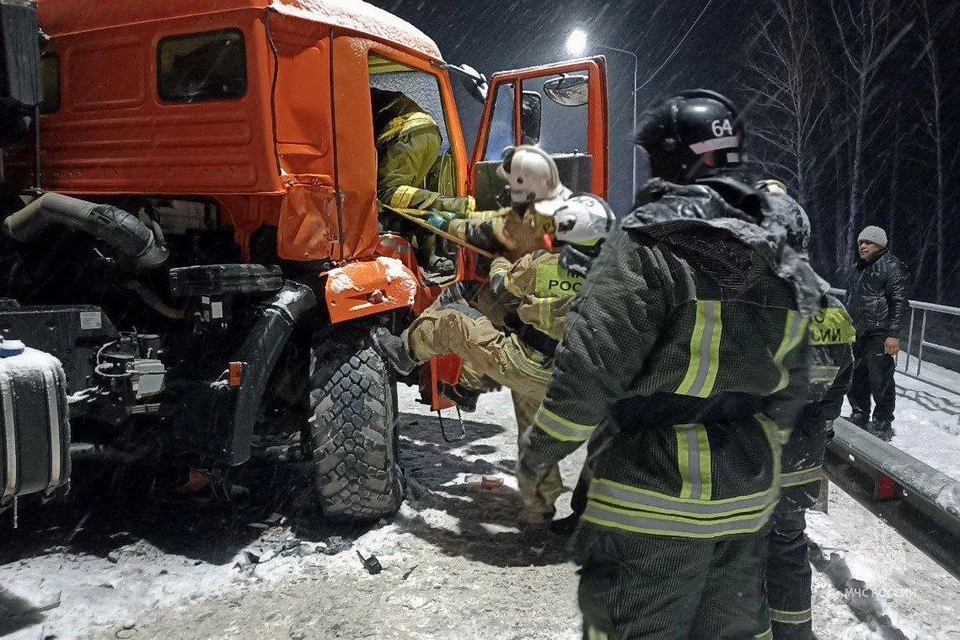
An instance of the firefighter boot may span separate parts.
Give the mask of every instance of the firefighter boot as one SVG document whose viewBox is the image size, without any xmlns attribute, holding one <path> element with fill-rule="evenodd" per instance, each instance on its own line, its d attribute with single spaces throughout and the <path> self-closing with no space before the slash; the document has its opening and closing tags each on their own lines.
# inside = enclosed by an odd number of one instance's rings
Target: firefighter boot
<svg viewBox="0 0 960 640">
<path fill-rule="evenodd" d="M 454 402 L 463 412 L 472 413 L 476 411 L 477 403 L 481 391 L 466 387 L 460 384 L 452 385 L 444 382 L 440 382 L 438 387 L 440 391 L 445 397 Z"/>
<path fill-rule="evenodd" d="M 371 336 L 375 350 L 401 375 L 407 376 L 421 364 L 412 358 L 407 349 L 403 338 L 392 333 L 385 327 L 374 327 L 371 331 Z"/>
</svg>

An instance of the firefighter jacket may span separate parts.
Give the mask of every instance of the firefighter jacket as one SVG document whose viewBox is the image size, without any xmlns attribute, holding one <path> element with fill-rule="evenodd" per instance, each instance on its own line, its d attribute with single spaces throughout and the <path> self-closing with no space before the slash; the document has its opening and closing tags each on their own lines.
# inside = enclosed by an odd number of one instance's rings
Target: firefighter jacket
<svg viewBox="0 0 960 640">
<path fill-rule="evenodd" d="M 584 533 L 643 534 L 699 539 L 714 539 L 759 531 L 778 502 L 781 446 L 806 399 L 809 382 L 807 324 L 820 305 L 815 275 L 805 262 L 708 186 L 679 186 L 655 179 L 645 186 L 640 205 L 607 243 L 587 277 L 565 321 L 566 331 L 555 356 L 555 372 L 546 397 L 527 436 L 530 451 L 520 457 L 520 473 L 534 476 L 587 441 L 602 422 L 610 435 L 592 462 L 595 475 L 590 487 Z"/>
<path fill-rule="evenodd" d="M 517 317 L 524 327 L 530 327 L 555 341 L 563 337 L 564 319 L 584 281 L 583 277 L 570 273 L 560 265 L 560 254 L 539 250 L 526 255 L 512 264 L 505 257 L 498 257 L 493 261 L 490 271 L 490 290 L 496 298 L 514 309 Z M 521 327 L 521 338 L 524 333 Z M 551 348 L 549 355 L 553 355 Z"/>
<path fill-rule="evenodd" d="M 819 496 L 825 447 L 829 437 L 826 422 L 836 419 L 840 414 L 844 397 L 850 386 L 853 366 L 852 344 L 856 336 L 851 319 L 840 301 L 826 292 L 823 308 L 810 322 L 808 336 L 811 353 L 809 401 L 804 407 L 782 455 L 782 492 L 780 509 L 791 510 L 810 508 Z"/>
<path fill-rule="evenodd" d="M 401 93 L 372 89 L 376 147 L 378 155 L 377 192 L 378 200 L 388 206 L 406 209 L 445 211 L 462 215 L 474 210 L 475 205 L 472 197 L 448 197 L 424 188 L 428 173 L 438 159 L 442 136 L 436 121 L 411 99 Z"/>
<path fill-rule="evenodd" d="M 905 265 L 886 249 L 871 261 L 859 260 L 855 270 L 849 279 L 847 289 L 847 308 L 854 322 L 858 335 L 879 334 L 885 337 L 900 337 L 908 306 L 907 292 L 909 277 Z"/>
<path fill-rule="evenodd" d="M 515 207 L 508 207 L 493 211 L 484 211 L 474 212 L 450 221 L 447 231 L 456 237 L 472 245 L 505 257 L 513 263 L 526 255 L 538 250 L 546 249 L 544 236 L 553 232 L 552 219 L 538 214 L 530 208 L 525 206 L 519 209 Z"/>
</svg>

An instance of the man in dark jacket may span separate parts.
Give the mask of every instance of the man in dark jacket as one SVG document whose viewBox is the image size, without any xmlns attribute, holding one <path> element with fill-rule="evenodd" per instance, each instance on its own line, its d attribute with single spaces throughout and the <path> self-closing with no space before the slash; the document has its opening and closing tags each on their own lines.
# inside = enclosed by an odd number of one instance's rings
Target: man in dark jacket
<svg viewBox="0 0 960 640">
<path fill-rule="evenodd" d="M 848 281 L 847 306 L 857 332 L 857 339 L 854 348 L 855 363 L 852 383 L 848 398 L 852 408 L 851 422 L 888 441 L 892 438 L 896 390 L 894 380 L 895 358 L 899 352 L 901 331 L 907 308 L 908 275 L 905 266 L 887 250 L 887 236 L 883 229 L 869 225 L 858 235 L 859 259 L 856 269 Z M 868 424 L 871 407 L 871 395 L 875 403 L 872 424 Z"/>
<path fill-rule="evenodd" d="M 820 309 L 815 274 L 784 242 L 784 235 L 759 227 L 768 200 L 745 184 L 724 175 L 740 167 L 742 127 L 733 104 L 721 95 L 698 89 L 671 98 L 645 114 L 637 139 L 649 155 L 654 178 L 639 193 L 638 206 L 604 247 L 569 314 L 548 394 L 527 434 L 517 472 L 535 479 L 602 429 L 607 433 L 593 459 L 587 506 L 574 539 L 581 576 L 579 592 L 584 638 L 753 638 L 760 609 L 760 570 L 763 559 L 763 528 L 779 499 L 781 441 L 807 399 L 808 373 L 807 321 Z"/>
</svg>

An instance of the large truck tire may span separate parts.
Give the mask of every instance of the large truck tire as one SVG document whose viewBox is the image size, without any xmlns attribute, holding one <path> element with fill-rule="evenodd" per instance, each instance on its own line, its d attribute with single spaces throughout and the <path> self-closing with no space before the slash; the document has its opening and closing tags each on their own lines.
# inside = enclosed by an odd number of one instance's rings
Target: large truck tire
<svg viewBox="0 0 960 640">
<path fill-rule="evenodd" d="M 325 517 L 337 521 L 370 521 L 395 514 L 404 498 L 403 479 L 397 456 L 397 413 L 396 384 L 387 365 L 373 347 L 367 332 L 360 327 L 337 332 L 321 332 L 315 335 L 311 347 L 310 374 L 310 431 L 315 469 L 315 488 Z"/>
</svg>

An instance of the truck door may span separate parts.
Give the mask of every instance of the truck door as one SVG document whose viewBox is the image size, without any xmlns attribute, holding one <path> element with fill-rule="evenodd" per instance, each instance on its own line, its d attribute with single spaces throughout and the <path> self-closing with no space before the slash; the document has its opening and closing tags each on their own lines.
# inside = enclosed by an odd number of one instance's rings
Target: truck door
<svg viewBox="0 0 960 640">
<path fill-rule="evenodd" d="M 589 192 L 606 199 L 608 186 L 608 126 L 605 58 L 598 57 L 498 73 L 491 77 L 470 169 L 468 190 L 476 197 L 478 210 L 496 209 L 505 204 L 497 201 L 506 184 L 496 173 L 505 148 L 521 144 L 538 144 L 553 157 L 557 164 L 562 182 L 574 192 Z M 432 359 L 430 367 L 431 408 L 438 411 L 455 405 L 438 391 L 440 383 L 457 384 L 462 363 L 457 356 L 448 355 Z M 475 255 L 471 254 L 470 272 L 475 271 Z"/>
<path fill-rule="evenodd" d="M 496 174 L 505 147 L 521 144 L 537 144 L 556 159 L 562 182 L 575 192 L 588 192 L 606 198 L 608 186 L 608 135 L 606 69 L 603 56 L 511 71 L 498 72 L 491 77 L 471 166 L 469 188 L 477 199 L 478 208 L 494 208 L 505 184 Z"/>
</svg>

